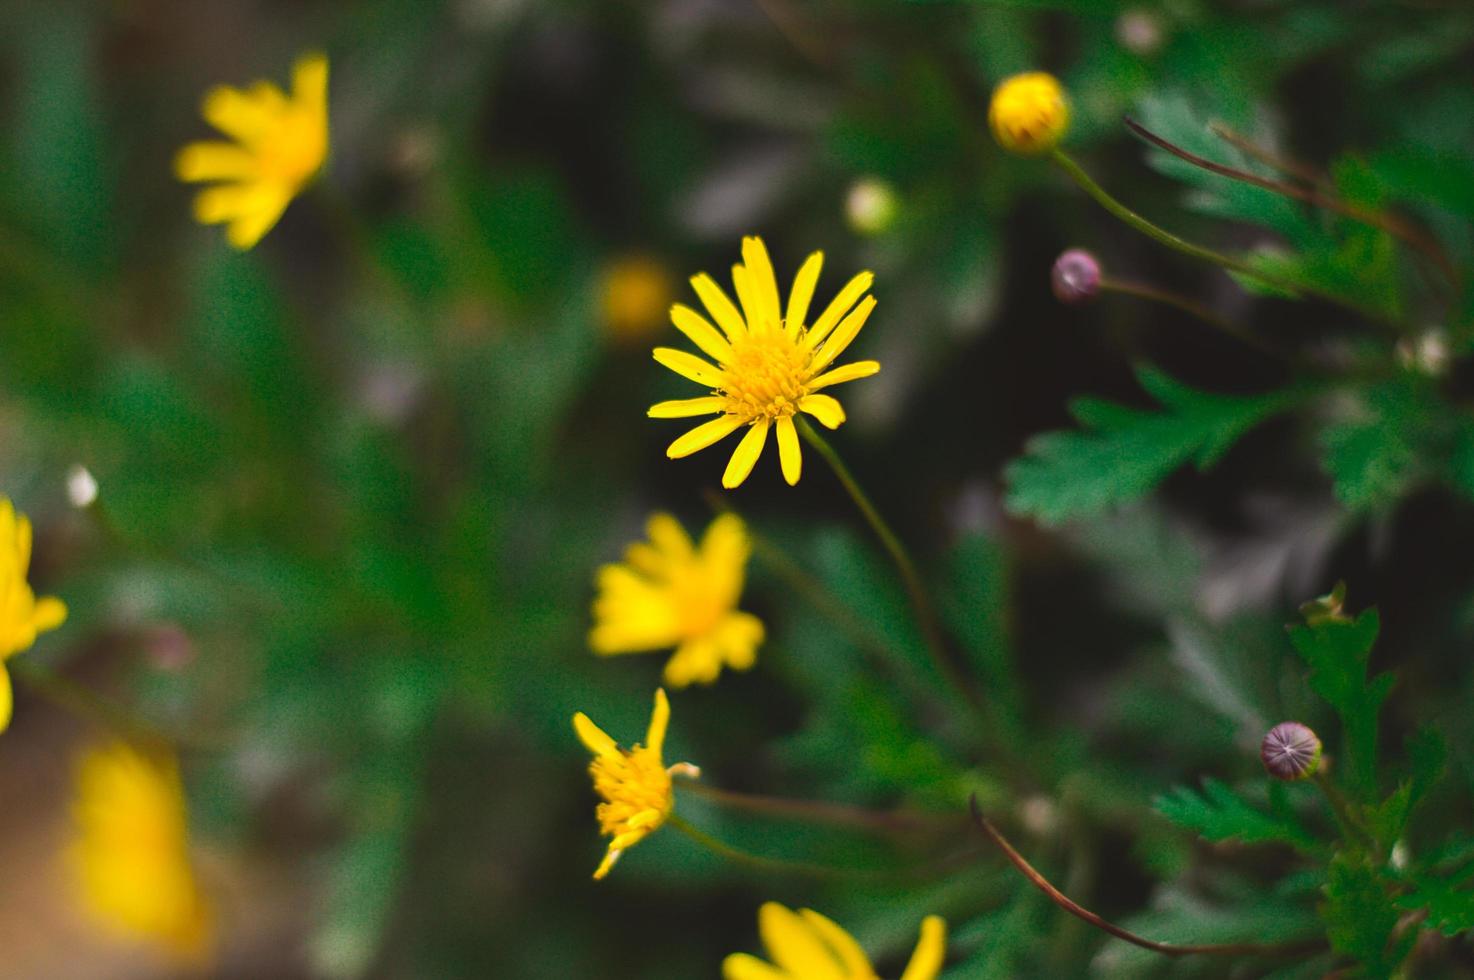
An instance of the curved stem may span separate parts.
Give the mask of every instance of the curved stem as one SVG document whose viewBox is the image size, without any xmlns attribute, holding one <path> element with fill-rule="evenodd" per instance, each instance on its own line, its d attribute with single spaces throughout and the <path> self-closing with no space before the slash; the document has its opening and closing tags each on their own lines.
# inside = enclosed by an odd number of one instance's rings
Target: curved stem
<svg viewBox="0 0 1474 980">
<path fill-rule="evenodd" d="M 125 708 L 108 700 L 61 674 L 50 671 L 27 658 L 15 658 L 8 662 L 8 669 L 31 689 L 54 704 L 99 727 L 132 742 L 172 745 L 175 741 L 162 731 L 136 717 Z"/>
<path fill-rule="evenodd" d="M 975 793 L 969 801 L 973 821 L 1026 878 L 1060 908 L 1110 935 L 1143 948 L 1172 957 L 1192 955 L 1289 955 L 1323 946 L 1322 940 L 1311 940 L 1301 943 L 1275 945 L 1255 943 L 1173 944 L 1147 939 L 1108 921 L 1069 898 L 1053 885 L 1024 858 L 982 814 Z"/>
<path fill-rule="evenodd" d="M 1274 358 L 1283 358 L 1284 354 L 1255 335 L 1221 317 L 1202 304 L 1185 296 L 1147 284 L 1102 275 L 1099 284 L 1101 289 L 1124 295 L 1172 306 L 1198 319 L 1242 343 Z"/>
<path fill-rule="evenodd" d="M 1164 245 L 1179 252 L 1241 274 L 1294 294 L 1307 293 L 1356 312 L 1370 319 L 1396 327 L 1401 326 L 1385 314 L 1365 308 L 1333 292 L 1308 284 L 1290 281 L 1265 272 L 1246 261 L 1190 242 L 1158 226 L 1121 203 L 1102 187 L 1075 161 L 1060 149 L 1056 148 L 1051 153 L 1051 158 L 1062 170 L 1105 209 L 1131 227 Z"/>
<path fill-rule="evenodd" d="M 797 427 L 801 436 L 825 459 L 877 536 L 897 567 L 916 612 L 928 652 L 937 671 L 966 703 L 977 707 L 981 701 L 949 656 L 938 617 L 921 576 L 904 545 L 878 511 L 832 446 L 803 417 L 796 417 Z"/>
<path fill-rule="evenodd" d="M 1162 150 L 1206 171 L 1271 191 L 1346 216 L 1392 235 L 1433 261 L 1450 285 L 1458 286 L 1458 275 L 1450 261 L 1435 242 L 1396 216 L 1366 210 L 1313 188 L 1302 188 L 1212 161 L 1179 147 L 1127 116 L 1124 120 L 1126 126 L 1136 135 Z"/>
<path fill-rule="evenodd" d="M 681 792 L 701 797 L 721 806 L 765 816 L 851 828 L 884 834 L 904 834 L 925 831 L 937 825 L 922 813 L 902 811 L 878 811 L 824 801 L 789 799 L 729 790 L 693 782 L 681 786 Z"/>
<path fill-rule="evenodd" d="M 891 875 L 850 868 L 840 868 L 755 854 L 727 843 L 696 827 L 673 812 L 667 818 L 667 823 L 698 844 L 719 856 L 755 870 L 798 875 L 828 880 L 861 878 L 880 880 L 890 880 Z"/>
</svg>

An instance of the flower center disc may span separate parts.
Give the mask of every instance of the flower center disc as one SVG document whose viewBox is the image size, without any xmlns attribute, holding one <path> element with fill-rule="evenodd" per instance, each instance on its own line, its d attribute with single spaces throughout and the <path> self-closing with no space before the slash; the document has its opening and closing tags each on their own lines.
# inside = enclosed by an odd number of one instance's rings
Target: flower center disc
<svg viewBox="0 0 1474 980">
<path fill-rule="evenodd" d="M 721 392 L 726 398 L 726 412 L 750 422 L 762 419 L 772 420 L 795 415 L 798 401 L 808 393 L 803 384 L 807 381 L 812 354 L 778 328 L 745 338 L 733 345 L 733 358 L 723 366 L 729 379 L 727 386 Z"/>
</svg>

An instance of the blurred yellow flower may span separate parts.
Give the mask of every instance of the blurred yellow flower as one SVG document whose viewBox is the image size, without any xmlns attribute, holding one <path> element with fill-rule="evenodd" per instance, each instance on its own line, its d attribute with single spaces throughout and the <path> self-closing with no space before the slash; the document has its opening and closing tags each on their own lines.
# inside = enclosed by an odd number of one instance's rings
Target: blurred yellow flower
<svg viewBox="0 0 1474 980">
<path fill-rule="evenodd" d="M 328 152 L 327 88 L 328 62 L 323 54 L 310 54 L 298 59 L 293 70 L 293 90 L 290 97 L 271 81 L 259 81 L 244 90 L 222 85 L 212 89 L 204 99 L 202 113 L 206 121 L 232 139 L 188 143 L 174 159 L 176 177 L 186 182 L 215 182 L 195 196 L 194 215 L 201 224 L 228 223 L 227 240 L 238 249 L 251 249 L 276 223 L 290 202 L 322 168 Z"/>
<path fill-rule="evenodd" d="M 590 647 L 600 656 L 676 649 L 664 670 L 664 682 L 674 688 L 714 682 L 724 666 L 743 671 L 753 666 L 757 647 L 764 639 L 764 626 L 758 618 L 735 608 L 742 592 L 751 545 L 744 523 L 734 515 L 720 515 L 709 525 L 697 548 L 676 518 L 659 512 L 647 521 L 648 540 L 630 544 L 624 563 L 604 565 L 597 574 L 598 594 L 592 606 L 595 623 L 589 634 Z"/>
<path fill-rule="evenodd" d="M 1069 106 L 1062 88 L 1055 76 L 1042 72 L 1031 72 L 1013 76 L 1000 83 L 994 90 L 989 109 L 989 123 L 999 144 L 1009 152 L 1025 155 L 1040 155 L 1052 149 L 1067 132 L 1070 119 Z"/>
<path fill-rule="evenodd" d="M 63 623 L 67 615 L 66 604 L 54 597 L 36 598 L 27 579 L 32 543 L 32 527 L 27 517 L 17 513 L 9 499 L 0 496 L 0 733 L 8 728 L 12 715 L 13 697 L 10 679 L 3 661 L 32 646 L 38 633 L 56 628 Z"/>
<path fill-rule="evenodd" d="M 662 325 L 673 296 L 672 276 L 664 264 L 647 255 L 633 254 L 613 259 L 603 270 L 600 285 L 601 314 L 604 327 L 615 342 L 627 343 L 649 338 Z"/>
<path fill-rule="evenodd" d="M 669 458 L 681 458 L 715 443 L 740 428 L 747 427 L 723 474 L 723 487 L 736 488 L 746 479 L 762 451 L 771 429 L 776 433 L 783 477 L 792 486 L 801 478 L 801 450 L 793 416 L 802 410 L 833 430 L 846 419 L 840 403 L 820 389 L 875 374 L 880 368 L 878 361 L 866 360 L 831 369 L 832 362 L 853 342 L 877 302 L 867 294 L 874 277 L 867 271 L 853 277 L 812 325 L 806 319 L 822 265 L 822 252 L 811 253 L 796 275 L 785 309 L 780 309 L 778 284 L 765 246 L 758 237 L 746 237 L 742 247 L 743 262 L 732 269 L 740 310 L 709 275 L 700 274 L 690 280 L 720 332 L 701 314 L 683 304 L 672 307 L 672 323 L 719 366 L 684 351 L 659 346 L 653 353 L 656 360 L 676 373 L 711 390 L 707 396 L 660 402 L 649 409 L 650 418 L 675 418 L 718 414 L 675 440 L 666 450 Z"/>
<path fill-rule="evenodd" d="M 603 879 L 625 851 L 659 828 L 671 814 L 674 803 L 671 775 L 677 774 L 690 778 L 699 777 L 699 769 L 688 763 L 678 763 L 666 769 L 662 760 L 663 743 L 671 710 L 664 690 L 657 690 L 644 747 L 637 743 L 632 749 L 625 750 L 581 712 L 574 715 L 573 726 L 579 738 L 594 756 L 589 768 L 595 791 L 605 800 L 595 809 L 602 835 L 612 837 L 605 856 L 593 875 L 594 880 Z"/>
<path fill-rule="evenodd" d="M 747 954 L 732 954 L 723 963 L 724 980 L 878 980 L 867 955 L 848 933 L 828 918 L 806 908 L 796 913 L 777 903 L 768 902 L 759 910 L 759 929 L 766 951 L 773 961 L 771 965 Z M 928 916 L 922 923 L 920 940 L 900 980 L 933 980 L 938 976 L 945 957 L 946 926 L 939 916 Z"/>
<path fill-rule="evenodd" d="M 149 757 L 121 742 L 88 751 L 78 766 L 74 813 L 78 834 L 69 856 L 86 906 L 100 923 L 128 937 L 156 942 L 181 958 L 195 960 L 206 954 L 212 939 L 212 916 L 198 888 L 189 857 L 185 801 L 175 759 Z"/>
</svg>

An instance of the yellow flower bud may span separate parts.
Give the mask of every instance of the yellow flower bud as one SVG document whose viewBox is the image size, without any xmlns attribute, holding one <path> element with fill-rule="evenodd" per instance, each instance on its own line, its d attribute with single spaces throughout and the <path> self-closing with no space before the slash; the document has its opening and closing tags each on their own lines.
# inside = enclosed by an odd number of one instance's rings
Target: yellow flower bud
<svg viewBox="0 0 1474 980">
<path fill-rule="evenodd" d="M 996 140 L 1007 151 L 1023 155 L 1038 155 L 1050 151 L 1067 132 L 1070 116 L 1068 104 L 1063 89 L 1055 77 L 1047 73 L 1033 72 L 1013 76 L 1000 83 L 994 91 L 989 110 L 989 122 Z"/>
</svg>

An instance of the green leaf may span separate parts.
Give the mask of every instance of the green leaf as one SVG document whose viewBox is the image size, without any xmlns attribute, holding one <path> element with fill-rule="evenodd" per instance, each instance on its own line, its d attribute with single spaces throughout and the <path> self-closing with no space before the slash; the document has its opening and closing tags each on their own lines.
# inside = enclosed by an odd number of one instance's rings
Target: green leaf
<svg viewBox="0 0 1474 980">
<path fill-rule="evenodd" d="M 1154 804 L 1156 810 L 1175 823 L 1196 831 L 1204 838 L 1215 843 L 1235 839 L 1245 843 L 1283 842 L 1303 851 L 1316 851 L 1318 843 L 1313 835 L 1296 821 L 1286 810 L 1273 814 L 1261 810 L 1243 798 L 1222 782 L 1205 777 L 1201 794 L 1187 787 L 1179 787 L 1157 798 Z"/>
<path fill-rule="evenodd" d="M 1417 930 L 1409 929 L 1401 939 L 1394 943 L 1392 938 L 1401 914 L 1388 893 L 1386 885 L 1377 873 L 1363 861 L 1352 855 L 1339 854 L 1330 862 L 1325 902 L 1320 907 L 1321 916 L 1326 925 L 1327 937 L 1334 950 L 1357 960 L 1368 977 L 1390 977 L 1405 957 L 1417 935 Z"/>
<path fill-rule="evenodd" d="M 1146 495 L 1179 466 L 1190 461 L 1202 470 L 1215 463 L 1244 432 L 1267 417 L 1290 406 L 1299 394 L 1286 391 L 1254 396 L 1230 396 L 1197 391 L 1149 367 L 1137 371 L 1140 384 L 1163 405 L 1165 411 L 1145 411 L 1094 399 L 1079 399 L 1070 408 L 1088 431 L 1046 433 L 1030 441 L 1025 455 L 1009 464 L 1006 471 L 1009 509 L 1049 524 L 1092 514 Z"/>
<path fill-rule="evenodd" d="M 1375 608 L 1364 611 L 1357 619 L 1331 618 L 1289 629 L 1292 643 L 1311 668 L 1309 685 L 1340 717 L 1344 731 L 1344 761 L 1342 768 L 1348 788 L 1364 799 L 1371 798 L 1377 789 L 1376 762 L 1378 713 L 1395 680 L 1393 674 L 1385 673 L 1369 678 L 1367 673 L 1371 649 L 1379 633 L 1380 621 Z"/>
<path fill-rule="evenodd" d="M 1425 925 L 1450 937 L 1474 929 L 1474 888 L 1469 887 L 1467 875 L 1463 881 L 1430 877 L 1418 878 L 1414 891 L 1399 898 L 1396 903 L 1399 908 L 1411 911 L 1426 910 L 1428 914 Z"/>
<path fill-rule="evenodd" d="M 1336 496 L 1349 507 L 1359 510 L 1388 506 L 1428 474 L 1428 461 L 1435 451 L 1436 426 L 1441 409 L 1425 386 L 1409 380 L 1398 380 L 1379 384 L 1362 392 L 1351 417 L 1327 427 L 1322 436 L 1324 467 L 1333 479 Z"/>
<path fill-rule="evenodd" d="M 1367 821 L 1379 841 L 1389 847 L 1401 837 L 1414 810 L 1446 770 L 1446 745 L 1441 735 L 1434 729 L 1424 729 L 1408 740 L 1409 774 L 1391 795 L 1378 806 L 1367 808 Z"/>
</svg>

